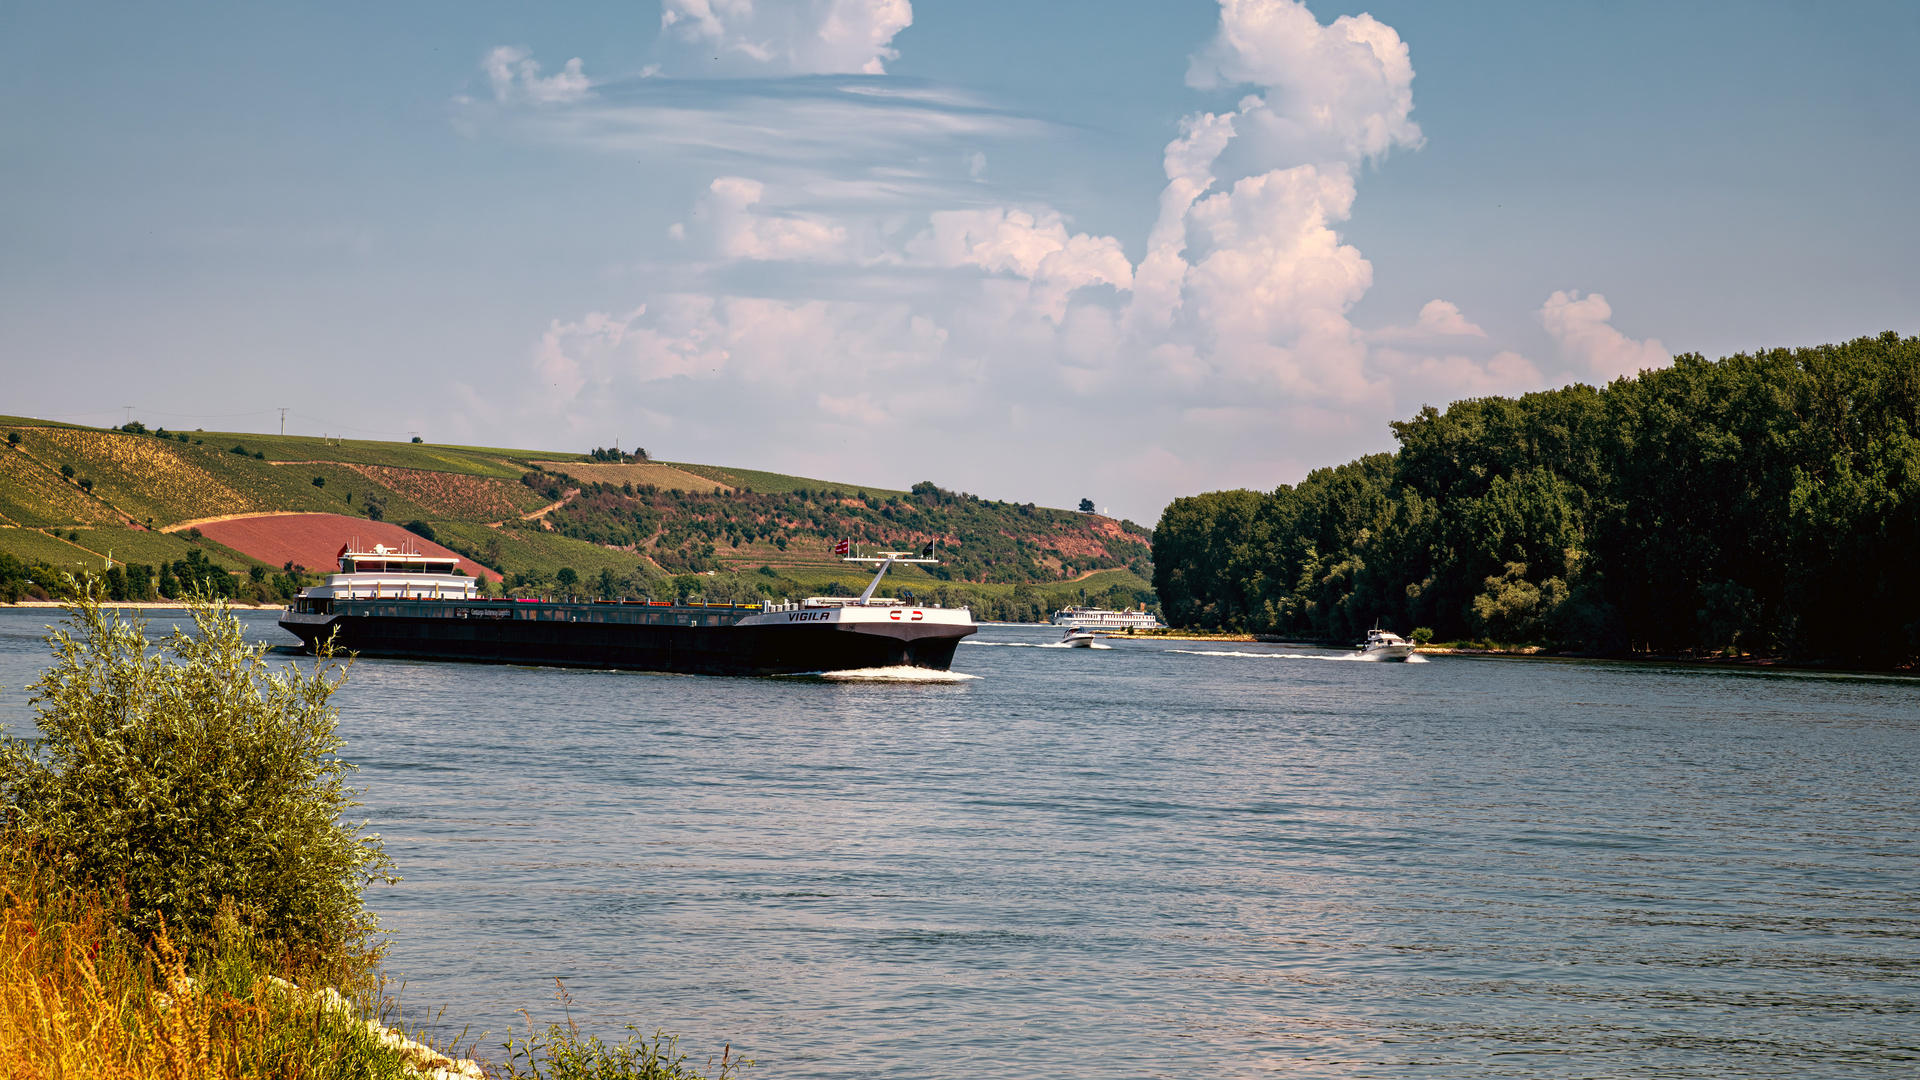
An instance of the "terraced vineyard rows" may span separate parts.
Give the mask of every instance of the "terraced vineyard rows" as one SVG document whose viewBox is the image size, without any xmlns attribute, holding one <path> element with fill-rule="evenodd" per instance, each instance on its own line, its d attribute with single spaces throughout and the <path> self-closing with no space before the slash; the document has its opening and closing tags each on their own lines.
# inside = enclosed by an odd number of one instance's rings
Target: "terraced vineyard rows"
<svg viewBox="0 0 1920 1080">
<path fill-rule="evenodd" d="M 22 558 L 79 564 L 113 550 L 116 560 L 159 565 L 202 554 L 236 572 L 256 561 L 191 535 L 196 523 L 277 513 L 320 513 L 401 524 L 410 523 L 525 590 L 550 588 L 563 569 L 620 593 L 651 592 L 665 576 L 680 575 L 678 588 L 752 593 L 850 588 L 863 576 L 830 554 L 835 539 L 908 548 L 934 541 L 948 561 L 935 572 L 901 570 L 903 586 L 999 604 L 1025 589 L 1016 617 L 1027 617 L 1041 602 L 1039 588 L 1055 601 L 1088 575 L 1117 602 L 1147 596 L 1150 550 L 1145 529 L 1097 516 L 1000 502 L 920 484 L 912 492 L 840 484 L 767 472 L 685 463 L 613 464 L 547 452 L 206 432 L 161 436 L 141 430 L 102 430 L 0 418 L 0 436 L 17 435 L 20 445 L 0 450 L 0 549 Z M 236 543 L 266 545 L 271 519 L 230 531 Z M 556 508 L 529 522 L 522 516 L 554 503 Z"/>
</svg>

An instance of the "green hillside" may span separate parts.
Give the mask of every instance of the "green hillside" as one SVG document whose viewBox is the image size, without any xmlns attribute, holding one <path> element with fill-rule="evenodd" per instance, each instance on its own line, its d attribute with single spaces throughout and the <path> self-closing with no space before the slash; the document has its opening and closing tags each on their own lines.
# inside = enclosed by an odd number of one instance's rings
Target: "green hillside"
<svg viewBox="0 0 1920 1080">
<path fill-rule="evenodd" d="M 974 605 L 983 615 L 1019 618 L 1081 599 L 1124 606 L 1151 601 L 1150 535 L 1136 525 L 1093 515 L 996 501 L 923 483 L 907 491 L 696 463 L 608 462 L 579 453 L 220 432 L 104 429 L 0 416 L 0 547 L 26 581 L 35 563 L 53 572 L 104 566 L 109 551 L 116 562 L 147 565 L 201 575 L 206 567 L 246 575 L 262 600 L 298 587 L 296 581 L 192 532 L 208 520 L 273 512 L 333 513 L 409 524 L 498 573 L 519 593 L 552 592 L 568 569 L 591 590 L 621 595 L 695 592 L 731 598 L 835 592 L 864 586 L 865 572 L 831 555 L 842 537 L 867 548 L 937 546 L 943 566 L 897 570 L 897 587 Z"/>
</svg>

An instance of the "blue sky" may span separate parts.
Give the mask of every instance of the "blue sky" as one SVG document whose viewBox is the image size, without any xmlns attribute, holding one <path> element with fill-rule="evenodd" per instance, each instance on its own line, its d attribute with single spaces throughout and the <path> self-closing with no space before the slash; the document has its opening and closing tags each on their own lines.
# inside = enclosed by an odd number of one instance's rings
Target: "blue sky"
<svg viewBox="0 0 1920 1080">
<path fill-rule="evenodd" d="M 1385 424 L 1428 403 L 1608 379 L 1670 358 L 1920 330 L 1920 213 L 1909 191 L 1920 151 L 1920 4 L 1346 4 L 1251 0 L 1144 4 L 857 1 L 669 0 L 551 10 L 481 3 L 265 5 L 14 4 L 0 10 L 0 319 L 6 412 L 107 425 L 126 415 L 168 426 L 274 430 L 287 406 L 290 431 L 582 449 L 618 441 L 659 455 L 903 487 L 923 478 L 993 497 L 1070 507 L 1081 497 L 1146 523 L 1176 494 L 1297 481 L 1307 469 L 1393 446 Z"/>
</svg>

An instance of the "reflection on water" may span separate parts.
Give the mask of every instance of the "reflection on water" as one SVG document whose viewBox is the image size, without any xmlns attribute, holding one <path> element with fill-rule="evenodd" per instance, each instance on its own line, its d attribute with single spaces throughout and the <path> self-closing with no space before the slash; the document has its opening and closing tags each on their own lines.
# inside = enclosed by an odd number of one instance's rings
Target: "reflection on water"
<svg viewBox="0 0 1920 1080">
<path fill-rule="evenodd" d="M 370 814 L 408 880 L 374 892 L 412 1001 L 499 1033 L 522 1006 L 550 1017 L 552 977 L 562 976 L 588 1022 L 668 1027 L 696 1051 L 731 1041 L 771 1076 L 970 1076 L 986 1070 L 1074 1076 L 1855 1076 L 1908 1074 L 1920 1058 L 1920 881 L 1918 684 L 1887 678 L 1440 657 L 1425 665 L 1321 662 L 1351 655 L 1279 646 L 1126 641 L 1106 650 L 963 647 L 955 682 L 718 678 L 362 661 L 339 701 Z M 0 675 L 17 688 L 44 657 L 17 612 L 0 613 Z M 1044 645 L 1058 629 L 992 626 L 980 645 Z M 17 723 L 23 694 L 0 702 Z"/>
</svg>

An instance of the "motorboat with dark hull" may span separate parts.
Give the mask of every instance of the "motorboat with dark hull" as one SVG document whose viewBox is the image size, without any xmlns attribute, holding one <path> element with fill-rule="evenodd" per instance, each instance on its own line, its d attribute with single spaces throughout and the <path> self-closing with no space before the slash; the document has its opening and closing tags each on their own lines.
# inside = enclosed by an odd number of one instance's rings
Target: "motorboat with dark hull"
<svg viewBox="0 0 1920 1080">
<path fill-rule="evenodd" d="M 969 610 L 933 607 L 873 595 L 888 567 L 896 563 L 933 561 L 895 552 L 850 561 L 880 564 L 873 582 L 858 599 L 820 597 L 755 606 L 644 601 L 512 600 L 480 597 L 471 580 L 452 574 L 453 561 L 377 547 L 365 552 L 342 549 L 340 574 L 330 576 L 326 585 L 304 590 L 279 622 L 312 649 L 330 640 L 333 648 L 365 656 L 624 669 L 710 675 L 775 675 L 908 666 L 941 670 L 950 668 L 959 641 L 977 630 Z"/>
</svg>

